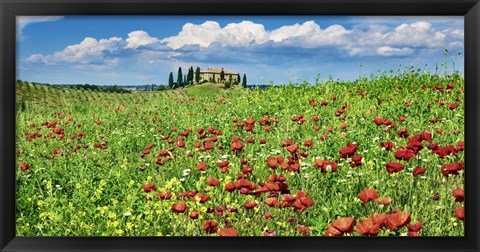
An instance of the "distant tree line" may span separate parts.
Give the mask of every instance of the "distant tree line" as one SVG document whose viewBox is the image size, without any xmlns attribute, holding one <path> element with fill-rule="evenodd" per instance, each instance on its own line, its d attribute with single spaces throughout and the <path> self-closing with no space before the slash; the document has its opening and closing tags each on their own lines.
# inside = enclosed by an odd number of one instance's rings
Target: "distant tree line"
<svg viewBox="0 0 480 252">
<path fill-rule="evenodd" d="M 40 85 L 49 86 L 53 88 L 67 88 L 79 90 L 92 91 L 98 92 L 119 93 L 131 93 L 132 91 L 116 86 L 118 85 L 108 86 L 101 86 L 90 84 L 68 84 L 62 85 L 54 84 L 42 83 L 34 82 L 30 82 L 19 80 L 16 81 L 17 84 L 27 84 Z"/>
</svg>

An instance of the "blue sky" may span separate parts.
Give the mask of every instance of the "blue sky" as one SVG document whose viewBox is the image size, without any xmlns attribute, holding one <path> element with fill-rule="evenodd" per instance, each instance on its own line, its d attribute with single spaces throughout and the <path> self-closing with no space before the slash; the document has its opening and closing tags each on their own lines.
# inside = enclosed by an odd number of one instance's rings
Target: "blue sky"
<svg viewBox="0 0 480 252">
<path fill-rule="evenodd" d="M 184 71 L 191 66 L 195 68 L 222 67 L 228 70 L 247 75 L 248 84 L 279 84 L 300 81 L 314 81 L 319 74 L 321 79 L 331 78 L 343 80 L 354 80 L 361 75 L 402 68 L 412 65 L 434 73 L 436 64 L 447 63 L 451 71 L 454 62 L 457 70 L 463 73 L 464 16 L 446 17 L 380 17 L 316 16 L 116 16 L 82 16 L 44 17 L 17 17 L 17 79 L 44 83 L 61 84 L 85 83 L 101 85 L 122 85 L 167 84 L 169 72 L 174 72 L 175 78 L 179 66 Z M 449 52 L 450 58 L 443 55 L 446 48 Z"/>
</svg>

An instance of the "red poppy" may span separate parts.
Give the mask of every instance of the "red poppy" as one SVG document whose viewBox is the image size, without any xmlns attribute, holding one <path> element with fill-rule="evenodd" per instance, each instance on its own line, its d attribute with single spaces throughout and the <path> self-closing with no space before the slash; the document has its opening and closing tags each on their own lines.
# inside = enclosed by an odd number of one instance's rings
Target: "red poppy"
<svg viewBox="0 0 480 252">
<path fill-rule="evenodd" d="M 455 202 L 463 202 L 464 200 L 464 190 L 462 188 L 458 187 L 452 191 L 452 195 L 455 199 Z"/>
<path fill-rule="evenodd" d="M 242 150 L 245 146 L 245 145 L 239 142 L 235 142 L 233 143 L 232 143 L 231 147 L 231 151 L 235 152 L 236 153 L 241 152 Z"/>
<path fill-rule="evenodd" d="M 287 194 L 283 194 L 282 199 L 285 202 L 292 203 L 296 200 L 295 197 L 291 196 L 293 195 Z"/>
<path fill-rule="evenodd" d="M 308 147 L 312 147 L 313 145 L 313 141 L 309 139 L 310 140 L 306 140 L 304 143 L 304 146 Z"/>
<path fill-rule="evenodd" d="M 261 144 L 266 144 L 267 140 L 265 139 L 260 139 L 259 142 Z"/>
<path fill-rule="evenodd" d="M 400 160 L 404 160 L 408 162 L 409 160 L 415 156 L 415 152 L 408 148 L 404 147 L 400 147 L 395 153 L 394 155 L 396 159 Z"/>
<path fill-rule="evenodd" d="M 246 175 L 250 175 L 252 174 L 254 169 L 251 167 L 247 165 L 246 165 L 242 167 L 242 173 Z"/>
<path fill-rule="evenodd" d="M 359 147 L 355 144 L 349 143 L 348 142 L 347 147 L 346 147 L 339 149 L 340 156 L 341 158 L 345 158 L 352 157 L 358 148 Z"/>
<path fill-rule="evenodd" d="M 229 161 L 223 161 L 221 162 L 217 162 L 217 166 L 220 168 L 227 167 L 229 165 Z"/>
<path fill-rule="evenodd" d="M 409 134 L 406 128 L 401 128 L 403 129 L 400 129 L 397 133 L 398 136 L 403 138 L 407 138 L 409 135 Z"/>
<path fill-rule="evenodd" d="M 422 135 L 423 140 L 427 141 L 431 143 L 432 141 L 432 133 L 428 131 L 424 130 L 426 131 L 423 131 L 421 137 Z"/>
<path fill-rule="evenodd" d="M 417 232 L 421 230 L 422 226 L 422 221 L 419 221 L 413 225 L 407 225 L 407 227 L 408 231 L 413 232 Z"/>
<path fill-rule="evenodd" d="M 189 216 L 191 219 L 197 219 L 199 216 L 199 211 L 195 210 L 191 212 Z"/>
<path fill-rule="evenodd" d="M 337 166 L 336 162 L 332 160 L 328 161 L 319 159 L 316 159 L 314 164 L 313 167 L 316 168 L 321 168 L 322 172 L 335 172 L 337 168 Z"/>
<path fill-rule="evenodd" d="M 453 110 L 457 108 L 458 106 L 458 104 L 450 104 L 449 107 L 450 110 Z"/>
<path fill-rule="evenodd" d="M 341 129 L 346 129 L 347 128 L 347 124 L 346 123 L 342 123 L 339 127 Z"/>
<path fill-rule="evenodd" d="M 341 236 L 343 233 L 334 227 L 333 226 L 332 224 L 329 224 L 326 231 L 325 232 L 325 236 Z"/>
<path fill-rule="evenodd" d="M 460 163 L 446 164 L 442 165 L 441 172 L 444 176 L 448 176 L 450 174 L 458 174 L 458 170 L 459 171 L 463 169 L 464 169 L 464 163 L 462 162 L 458 162 Z"/>
<path fill-rule="evenodd" d="M 318 122 L 320 119 L 318 116 L 314 115 L 310 120 L 312 122 Z"/>
<path fill-rule="evenodd" d="M 294 153 L 298 150 L 299 145 L 297 144 L 292 144 L 288 146 L 287 149 L 289 152 L 293 154 Z"/>
<path fill-rule="evenodd" d="M 376 213 L 378 214 L 373 214 L 370 218 L 373 222 L 379 225 L 379 227 L 386 226 L 388 226 L 388 214 L 380 213 Z"/>
<path fill-rule="evenodd" d="M 375 189 L 373 188 L 368 188 L 363 190 L 362 191 L 358 197 L 362 200 L 364 204 L 368 203 L 369 201 L 374 200 L 378 198 L 380 198 L 379 197 Z"/>
<path fill-rule="evenodd" d="M 207 180 L 207 184 L 210 186 L 217 186 L 219 184 L 219 180 L 216 178 L 212 177 L 208 177 Z"/>
<path fill-rule="evenodd" d="M 392 231 L 396 229 L 404 226 L 408 224 L 410 224 L 409 223 L 411 219 L 410 214 L 407 212 L 398 211 L 396 212 L 391 214 L 387 217 L 389 229 Z"/>
<path fill-rule="evenodd" d="M 271 158 L 268 158 L 266 162 L 268 167 L 269 167 L 273 169 L 277 169 L 278 167 L 278 159 L 274 157 L 269 157 Z"/>
<path fill-rule="evenodd" d="M 380 225 L 376 223 L 375 222 L 375 221 L 370 218 L 368 219 L 364 219 L 363 221 L 359 222 L 357 222 L 356 227 L 356 232 L 361 235 L 370 236 L 377 236 L 380 228 Z"/>
<path fill-rule="evenodd" d="M 343 233 L 350 233 L 354 230 L 353 229 L 354 218 L 350 217 L 343 217 L 332 222 L 332 226 Z"/>
<path fill-rule="evenodd" d="M 250 128 L 254 127 L 255 121 L 256 120 L 251 117 L 248 117 L 247 120 L 243 121 L 246 123 L 247 127 L 251 127 Z"/>
<path fill-rule="evenodd" d="M 402 171 L 404 168 L 404 166 L 402 164 L 393 162 L 390 162 L 386 164 L 386 168 L 388 173 L 394 173 Z"/>
<path fill-rule="evenodd" d="M 225 183 L 224 189 L 227 191 L 231 192 L 235 190 L 235 185 L 234 183 L 230 181 L 230 183 L 229 181 L 226 185 Z"/>
<path fill-rule="evenodd" d="M 187 210 L 186 203 L 181 201 L 182 202 L 175 203 L 173 204 L 171 209 L 175 212 L 178 213 L 182 213 L 186 211 Z"/>
<path fill-rule="evenodd" d="M 412 236 L 410 237 L 418 236 L 422 236 L 417 232 L 409 231 L 408 233 L 407 231 L 407 236 Z"/>
<path fill-rule="evenodd" d="M 197 171 L 199 171 L 206 170 L 207 164 L 206 162 L 200 162 L 197 166 Z"/>
<path fill-rule="evenodd" d="M 203 229 L 207 234 L 211 234 L 216 233 L 218 229 L 217 222 L 214 220 L 205 220 L 203 223 Z"/>
<path fill-rule="evenodd" d="M 28 163 L 20 162 L 19 165 L 21 171 L 31 170 L 31 168 L 29 164 Z"/>
<path fill-rule="evenodd" d="M 183 148 L 185 147 L 185 143 L 183 139 L 181 138 L 176 138 L 176 144 L 179 148 Z"/>
<path fill-rule="evenodd" d="M 155 196 L 161 199 L 167 200 L 171 198 L 172 197 L 172 193 L 170 192 L 160 192 Z"/>
<path fill-rule="evenodd" d="M 144 193 L 145 192 L 151 192 L 156 190 L 155 185 L 154 183 L 150 182 L 149 182 L 143 186 Z"/>
<path fill-rule="evenodd" d="M 272 214 L 267 212 L 267 213 L 264 214 L 264 218 L 267 220 L 273 219 L 273 215 Z"/>
<path fill-rule="evenodd" d="M 281 205 L 280 204 L 277 198 L 274 197 L 270 197 L 265 200 L 265 204 L 271 207 L 277 206 Z"/>
<path fill-rule="evenodd" d="M 256 185 L 254 182 L 250 181 L 247 180 L 242 178 L 243 179 L 239 179 L 235 184 L 235 188 L 237 189 L 241 189 L 243 187 L 247 188 L 251 190 L 255 189 Z"/>
<path fill-rule="evenodd" d="M 244 203 L 244 208 L 247 209 L 251 209 L 257 207 L 258 205 L 255 201 L 251 200 L 253 201 L 250 201 L 245 204 Z"/>
<path fill-rule="evenodd" d="M 362 161 L 363 157 L 362 155 L 358 155 L 351 157 L 352 161 L 350 162 L 350 166 L 353 168 L 357 167 L 362 165 Z"/>
<path fill-rule="evenodd" d="M 203 142 L 205 152 L 206 151 L 211 150 L 215 149 L 214 148 L 210 140 L 207 140 Z"/>
<path fill-rule="evenodd" d="M 297 231 L 301 234 L 305 236 L 309 236 L 310 234 L 310 230 L 309 228 L 304 226 L 305 225 L 300 225 L 297 227 Z"/>
<path fill-rule="evenodd" d="M 224 228 L 218 231 L 219 236 L 238 236 L 238 231 L 232 228 Z"/>
<path fill-rule="evenodd" d="M 194 197 L 193 195 L 192 198 L 193 196 L 193 201 L 195 202 L 199 201 L 200 203 L 204 203 L 210 199 L 210 196 L 201 194 L 202 193 L 195 193 Z"/>
<path fill-rule="evenodd" d="M 439 122 L 439 119 L 437 115 L 434 119 L 430 120 L 430 123 L 435 123 Z"/>
<path fill-rule="evenodd" d="M 249 138 L 245 141 L 248 143 L 253 143 L 256 141 L 252 138 Z"/>
<path fill-rule="evenodd" d="M 416 167 L 413 171 L 413 176 L 418 176 L 426 172 L 426 169 L 421 167 Z"/>
<path fill-rule="evenodd" d="M 456 219 L 460 220 L 464 220 L 464 207 L 462 206 L 458 206 L 453 210 L 455 211 L 455 215 Z"/>
</svg>

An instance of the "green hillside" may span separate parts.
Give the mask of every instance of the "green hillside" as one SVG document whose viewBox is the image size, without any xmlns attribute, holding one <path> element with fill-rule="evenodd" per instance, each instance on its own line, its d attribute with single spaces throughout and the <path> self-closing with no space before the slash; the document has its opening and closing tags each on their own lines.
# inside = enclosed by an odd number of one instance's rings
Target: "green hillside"
<svg viewBox="0 0 480 252">
<path fill-rule="evenodd" d="M 209 96 L 218 96 L 230 92 L 236 92 L 243 89 L 239 86 L 234 86 L 228 89 L 221 84 L 213 83 L 207 83 L 171 90 L 150 92 L 134 91 L 131 93 L 111 93 L 98 91 L 82 90 L 74 89 L 63 87 L 50 86 L 28 83 L 16 83 L 17 109 L 25 109 L 39 107 L 53 107 L 76 104 L 89 103 L 109 103 L 114 102 L 138 103 L 147 102 L 161 97 L 170 98 L 187 99 L 188 97 Z"/>
</svg>

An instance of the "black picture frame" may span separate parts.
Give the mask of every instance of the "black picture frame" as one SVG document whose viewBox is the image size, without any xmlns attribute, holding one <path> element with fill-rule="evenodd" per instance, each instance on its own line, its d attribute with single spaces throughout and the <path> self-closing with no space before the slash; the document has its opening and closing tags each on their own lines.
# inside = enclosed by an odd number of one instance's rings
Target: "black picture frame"
<svg viewBox="0 0 480 252">
<path fill-rule="evenodd" d="M 0 0 L 1 23 L 0 38 L 1 42 L 0 85 L 0 232 L 0 252 L 21 251 L 264 251 L 426 251 L 479 251 L 479 230 L 480 224 L 478 216 L 480 200 L 479 185 L 480 154 L 479 149 L 480 109 L 480 49 L 480 4 L 478 0 L 299 0 L 257 0 L 234 0 L 230 1 L 212 0 L 72 0 L 68 1 L 56 0 Z M 336 238 L 322 237 L 200 237 L 136 237 L 126 238 L 104 237 L 70 237 L 58 238 L 36 237 L 15 237 L 15 95 L 16 39 L 15 16 L 20 15 L 51 16 L 68 15 L 220 15 L 398 15 L 420 15 L 424 16 L 459 15 L 465 17 L 465 70 L 465 188 L 466 194 L 465 204 L 466 220 L 464 237 L 340 237 Z"/>
</svg>

